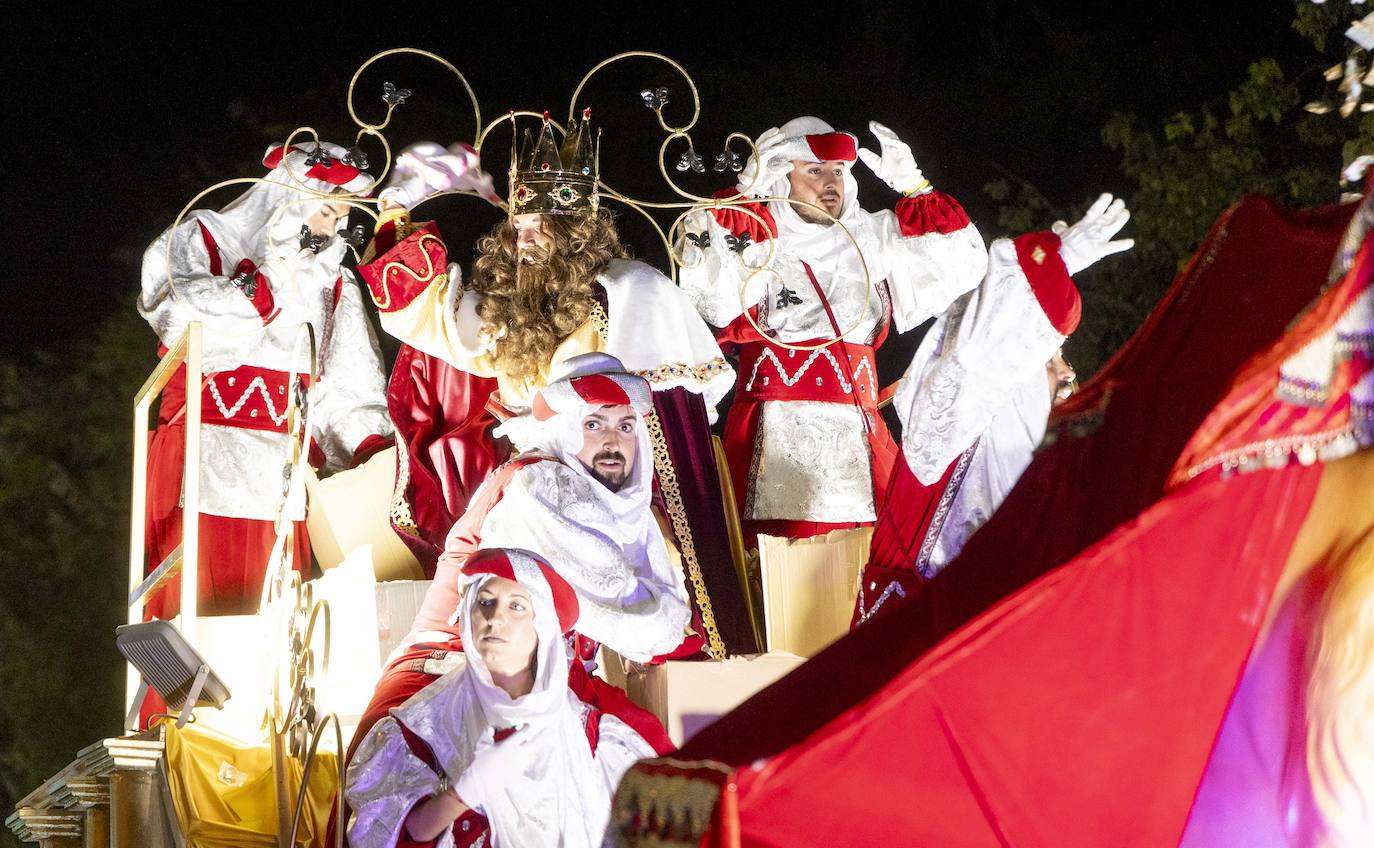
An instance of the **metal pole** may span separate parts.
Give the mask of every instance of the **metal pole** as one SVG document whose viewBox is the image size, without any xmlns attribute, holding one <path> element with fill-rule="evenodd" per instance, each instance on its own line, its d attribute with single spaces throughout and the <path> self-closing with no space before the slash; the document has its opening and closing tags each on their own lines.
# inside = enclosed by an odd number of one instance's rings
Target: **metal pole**
<svg viewBox="0 0 1374 848">
<path fill-rule="evenodd" d="M 202 415 L 201 411 L 203 367 L 202 352 L 202 324 L 194 321 L 187 326 L 186 375 L 185 461 L 183 474 L 182 557 L 180 606 L 182 635 L 193 647 L 197 641 L 196 634 L 199 560 L 198 553 L 200 460 Z"/>
</svg>

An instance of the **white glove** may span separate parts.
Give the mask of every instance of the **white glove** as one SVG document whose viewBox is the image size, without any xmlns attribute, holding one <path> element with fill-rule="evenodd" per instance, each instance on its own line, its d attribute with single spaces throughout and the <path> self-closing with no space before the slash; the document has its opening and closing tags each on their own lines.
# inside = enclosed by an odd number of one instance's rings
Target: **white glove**
<svg viewBox="0 0 1374 848">
<path fill-rule="evenodd" d="M 1074 275 L 1103 257 L 1130 249 L 1135 244 L 1133 239 L 1110 240 L 1128 222 L 1130 215 L 1121 198 L 1114 199 L 1110 193 L 1103 193 L 1090 207 L 1079 221 L 1070 226 L 1063 221 L 1056 221 L 1050 229 L 1061 237 L 1060 253 L 1070 275 Z"/>
<path fill-rule="evenodd" d="M 904 194 L 910 194 L 930 187 L 916 163 L 910 147 L 899 139 L 895 133 L 885 126 L 875 121 L 869 123 L 870 130 L 879 141 L 881 155 L 866 148 L 860 148 L 857 152 L 859 159 L 877 176 L 894 189 Z"/>
<path fill-rule="evenodd" d="M 446 149 L 434 142 L 420 142 L 407 147 L 397 158 L 386 186 L 379 195 L 380 200 L 395 203 L 409 209 L 431 195 L 449 191 L 469 190 L 496 205 L 500 205 L 500 197 L 495 193 L 492 177 L 481 169 L 478 155 L 472 147 L 464 143 L 455 143 Z"/>
<path fill-rule="evenodd" d="M 756 143 L 757 153 L 751 156 L 740 173 L 737 189 L 740 193 L 748 197 L 761 197 L 770 195 L 774 184 L 792 171 L 794 167 L 790 155 L 786 150 L 786 139 L 782 136 L 781 129 L 774 127 L 761 134 Z"/>
<path fill-rule="evenodd" d="M 489 793 L 500 791 L 502 787 L 512 787 L 520 780 L 527 757 L 523 749 L 532 736 L 527 728 L 518 729 L 500 743 L 494 742 L 494 730 L 489 726 L 476 743 L 472 760 L 468 767 L 453 785 L 453 790 L 464 804 L 475 810 L 481 811 Z"/>
</svg>

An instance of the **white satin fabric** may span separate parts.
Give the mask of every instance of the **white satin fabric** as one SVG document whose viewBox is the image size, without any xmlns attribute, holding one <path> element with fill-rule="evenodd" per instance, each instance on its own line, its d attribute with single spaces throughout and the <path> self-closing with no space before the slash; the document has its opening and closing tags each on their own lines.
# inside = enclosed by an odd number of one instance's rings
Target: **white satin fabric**
<svg viewBox="0 0 1374 848">
<path fill-rule="evenodd" d="M 315 428 L 312 435 L 326 455 L 328 472 L 348 467 L 358 444 L 370 434 L 388 436 L 393 432 L 385 407 L 385 383 L 378 344 L 365 311 L 357 281 L 339 265 L 346 246 L 337 235 L 317 255 L 299 249 L 300 226 L 325 202 L 292 189 L 281 165 L 221 211 L 198 210 L 160 236 L 145 252 L 138 308 L 165 346 L 176 344 L 191 321 L 203 322 L 203 368 L 229 425 L 205 425 L 202 438 L 201 512 L 230 517 L 272 520 L 281 496 L 287 441 L 284 435 L 232 426 L 232 414 L 245 394 L 257 389 L 216 375 L 245 365 L 281 371 L 295 368 L 308 373 L 308 359 L 292 356 L 299 326 L 307 323 L 314 329 L 321 379 L 310 391 Z M 278 313 L 266 324 L 249 297 L 230 281 L 240 260 L 250 259 L 266 277 Z M 221 255 L 217 275 L 200 230 L 202 223 L 211 234 Z M 324 192 L 333 187 L 315 180 L 302 180 L 309 188 Z M 285 397 L 268 399 L 284 416 Z M 336 305 L 334 287 L 342 274 L 343 279 Z"/>
<path fill-rule="evenodd" d="M 520 450 L 551 454 L 559 462 L 536 462 L 519 469 L 482 525 L 482 547 L 522 547 L 537 551 L 573 586 L 583 607 L 577 631 L 638 662 L 670 652 L 681 644 L 691 613 L 682 572 L 670 562 L 662 532 L 651 514 L 653 451 L 642 417 L 636 413 L 636 455 L 629 476 L 619 491 L 611 491 L 590 473 L 576 456 L 583 443 L 582 419 L 593 410 L 590 404 L 580 410 L 565 412 L 538 424 Z"/>
<path fill-rule="evenodd" d="M 770 337 L 793 343 L 834 338 L 836 324 L 846 341 L 871 345 L 889 317 L 902 333 L 944 311 L 955 299 L 976 286 L 988 268 L 983 238 L 972 224 L 952 233 L 903 236 L 894 211 L 867 212 L 859 206 L 853 174 L 845 170 L 845 198 L 837 226 L 806 223 L 786 200 L 771 200 L 766 204 L 778 227 L 779 238 L 732 251 L 728 234 L 708 210 L 698 210 L 687 217 L 683 238 L 678 246 L 684 262 L 679 277 L 683 292 L 709 325 L 724 327 L 755 306 L 757 325 Z M 763 404 L 761 427 L 755 446 L 744 518 L 829 522 L 872 521 L 875 516 L 869 451 L 861 412 L 848 404 L 769 400 Z M 835 318 L 833 325 L 803 263 L 810 266 Z M 786 197 L 791 189 L 785 177 L 770 189 L 774 197 Z"/>
<path fill-rule="evenodd" d="M 928 563 L 919 564 L 930 576 L 955 557 L 969 538 L 991 516 L 1015 484 L 1044 437 L 1051 401 L 1045 365 L 1065 340 L 1047 319 L 1018 263 L 1013 242 L 1002 238 L 991 246 L 989 274 L 976 289 L 959 299 L 928 333 L 899 384 L 893 403 L 902 423 L 902 453 L 914 475 L 927 486 L 936 483 L 955 459 L 978 442 L 958 491 L 954 494 Z"/>
</svg>

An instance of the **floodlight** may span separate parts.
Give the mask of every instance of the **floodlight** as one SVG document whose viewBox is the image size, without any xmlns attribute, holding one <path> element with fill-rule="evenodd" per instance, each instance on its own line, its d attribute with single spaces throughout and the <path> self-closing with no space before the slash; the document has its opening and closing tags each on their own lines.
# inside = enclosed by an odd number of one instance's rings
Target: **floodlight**
<svg viewBox="0 0 1374 848">
<path fill-rule="evenodd" d="M 116 647 L 141 675 L 141 684 L 132 704 L 126 726 L 134 729 L 142 702 L 150 685 L 167 705 L 169 710 L 180 710 L 177 726 L 182 727 L 189 721 L 192 709 L 198 706 L 213 706 L 221 709 L 230 696 L 227 687 L 171 623 L 161 620 L 122 625 L 116 628 Z"/>
</svg>

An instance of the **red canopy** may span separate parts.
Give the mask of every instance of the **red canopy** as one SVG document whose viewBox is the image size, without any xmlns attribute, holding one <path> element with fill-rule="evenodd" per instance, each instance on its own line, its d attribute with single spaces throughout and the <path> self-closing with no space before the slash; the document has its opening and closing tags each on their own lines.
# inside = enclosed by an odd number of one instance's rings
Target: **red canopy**
<svg viewBox="0 0 1374 848">
<path fill-rule="evenodd" d="M 1295 346 L 1329 328 L 1339 310 L 1323 307 L 1367 284 L 1368 265 L 1356 262 L 1355 283 L 1329 291 L 1286 336 L 1285 327 L 1320 295 L 1353 206 L 1293 213 L 1257 196 L 1228 209 L 1142 330 L 1051 423 L 1052 444 L 1041 452 L 997 514 L 969 543 L 960 558 L 889 614 L 878 617 L 693 738 L 674 760 L 713 761 L 732 770 L 723 786 L 712 843 L 749 845 L 1161 845 L 1176 844 L 1232 692 L 1322 474 L 1321 464 L 1298 464 L 1224 479 L 1216 467 L 1166 489 L 1186 447 L 1190 459 L 1210 456 L 1238 434 L 1222 425 L 1204 439 L 1198 428 L 1217 411 L 1264 395 L 1239 392 L 1237 374 L 1271 374 Z M 637 767 L 622 788 L 622 802 L 654 783 L 667 766 L 650 761 Z M 635 819 L 640 830 L 666 829 L 644 810 Z M 1227 419 L 1249 426 L 1256 420 L 1241 413 Z"/>
</svg>

